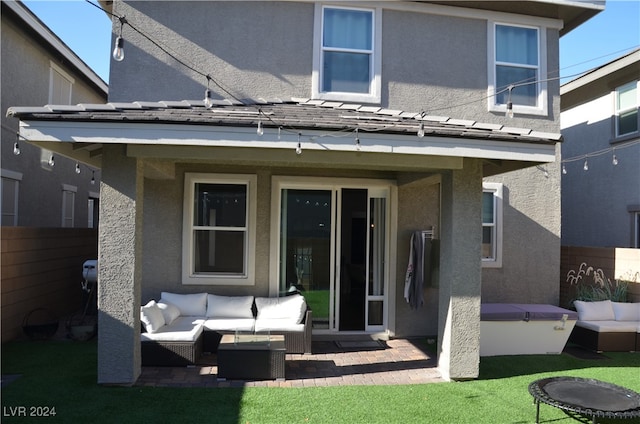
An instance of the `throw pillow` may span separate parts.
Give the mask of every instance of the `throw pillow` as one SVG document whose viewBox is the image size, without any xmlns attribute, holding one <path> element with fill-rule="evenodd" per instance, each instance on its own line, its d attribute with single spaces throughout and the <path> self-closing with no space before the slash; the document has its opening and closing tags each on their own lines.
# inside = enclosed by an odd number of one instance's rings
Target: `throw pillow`
<svg viewBox="0 0 640 424">
<path fill-rule="evenodd" d="M 141 313 L 140 318 L 145 328 L 148 333 L 154 333 L 158 331 L 161 327 L 165 325 L 164 318 L 162 312 L 154 300 L 150 300 L 146 305 L 141 307 Z"/>
<path fill-rule="evenodd" d="M 157 304 L 158 307 L 161 311 L 163 315 L 166 325 L 170 325 L 174 320 L 180 316 L 180 310 L 174 305 L 164 300 L 160 300 Z"/>
</svg>

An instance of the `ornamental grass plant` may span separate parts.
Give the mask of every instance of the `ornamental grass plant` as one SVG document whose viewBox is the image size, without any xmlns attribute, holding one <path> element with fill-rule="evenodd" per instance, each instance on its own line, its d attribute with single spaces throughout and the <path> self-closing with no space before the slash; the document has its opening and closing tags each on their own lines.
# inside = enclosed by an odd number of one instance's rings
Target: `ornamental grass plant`
<svg viewBox="0 0 640 424">
<path fill-rule="evenodd" d="M 248 424 L 271 423 L 492 423 L 533 423 L 535 418 L 535 407 L 527 389 L 529 383 L 538 379 L 553 376 L 570 376 L 601 379 L 640 392 L 640 353 L 608 353 L 600 359 L 580 359 L 568 354 L 490 357 L 481 357 L 479 378 L 471 381 L 419 385 L 318 387 L 310 388 L 220 388 L 105 387 L 97 384 L 97 343 L 64 341 L 20 341 L 2 345 L 2 363 L 3 385 L 2 392 L 3 422 L 92 423 L 229 423 Z M 542 422 L 563 424 L 578 422 L 557 409 L 542 404 L 541 409 Z M 44 417 L 14 415 L 20 406 L 34 412 L 52 408 L 56 415 Z"/>
</svg>

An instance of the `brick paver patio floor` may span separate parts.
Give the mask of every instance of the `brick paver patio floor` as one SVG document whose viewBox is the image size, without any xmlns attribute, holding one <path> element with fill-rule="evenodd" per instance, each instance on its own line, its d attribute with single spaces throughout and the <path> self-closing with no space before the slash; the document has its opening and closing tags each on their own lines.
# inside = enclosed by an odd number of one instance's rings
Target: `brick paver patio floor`
<svg viewBox="0 0 640 424">
<path fill-rule="evenodd" d="M 285 380 L 250 381 L 238 380 L 222 380 L 217 377 L 216 354 L 204 355 L 197 365 L 189 367 L 143 367 L 141 375 L 136 384 L 140 386 L 173 387 L 312 387 L 346 385 L 377 385 L 422 384 L 444 381 L 436 368 L 436 357 L 427 353 L 425 339 L 393 339 L 382 343 L 381 347 L 357 346 L 340 347 L 333 341 L 319 341 L 313 343 L 313 353 L 308 355 L 286 354 Z"/>
</svg>

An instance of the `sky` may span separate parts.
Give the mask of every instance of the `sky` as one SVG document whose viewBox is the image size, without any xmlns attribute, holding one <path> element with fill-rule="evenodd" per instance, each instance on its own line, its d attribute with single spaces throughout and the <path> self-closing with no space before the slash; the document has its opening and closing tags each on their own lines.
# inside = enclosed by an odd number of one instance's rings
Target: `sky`
<svg viewBox="0 0 640 424">
<path fill-rule="evenodd" d="M 640 0 L 607 0 L 605 10 L 589 20 L 560 39 L 560 74 L 562 83 L 568 82 L 579 74 L 604 64 L 621 56 L 640 46 Z M 83 0 L 29 0 L 24 2 L 37 16 L 107 83 L 111 58 L 111 20 L 105 13 Z M 96 0 L 91 1 L 97 5 Z"/>
</svg>

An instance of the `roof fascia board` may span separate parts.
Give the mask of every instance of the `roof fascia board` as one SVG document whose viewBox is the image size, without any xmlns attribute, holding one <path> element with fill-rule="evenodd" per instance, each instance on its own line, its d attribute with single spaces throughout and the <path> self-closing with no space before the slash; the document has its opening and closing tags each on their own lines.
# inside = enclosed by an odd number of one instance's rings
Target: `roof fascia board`
<svg viewBox="0 0 640 424">
<path fill-rule="evenodd" d="M 21 121 L 20 134 L 27 140 L 50 142 L 102 144 L 159 145 L 177 145 L 279 149 L 295 150 L 299 140 L 303 150 L 350 152 L 357 151 L 352 134 L 341 137 L 322 137 L 327 133 L 307 131 L 299 139 L 297 134 L 282 133 L 279 140 L 276 131 L 265 131 L 263 136 L 258 137 L 254 129 L 243 127 L 217 127 L 197 125 L 124 123 L 117 125 L 87 122 L 28 121 Z M 361 153 L 391 153 L 430 156 L 444 156 L 541 162 L 553 162 L 555 158 L 555 144 L 548 144 L 451 137 L 427 136 L 420 138 L 415 135 L 397 135 L 374 133 L 360 133 Z"/>
<path fill-rule="evenodd" d="M 357 1 L 357 7 L 381 7 L 382 9 L 398 11 L 429 14 L 434 15 L 483 20 L 499 20 L 526 25 L 530 25 L 543 26 L 560 30 L 564 25 L 562 20 L 551 18 L 536 17 L 527 15 L 468 8 L 435 4 L 413 2 L 395 1 L 385 1 L 381 2 L 367 1 Z M 330 2 L 325 4 L 345 5 L 345 3 L 354 4 L 350 2 Z"/>
<path fill-rule="evenodd" d="M 560 95 L 564 94 L 580 88 L 596 81 L 635 63 L 640 63 L 640 50 L 636 50 L 636 51 L 628 55 L 605 65 L 571 81 L 565 84 L 560 87 Z"/>
<path fill-rule="evenodd" d="M 88 79 L 101 90 L 106 94 L 108 93 L 108 85 L 62 41 L 47 27 L 24 6 L 20 5 L 16 0 L 6 1 L 3 0 L 3 4 L 10 8 L 23 22 L 40 36 L 45 42 L 62 55 Z"/>
</svg>

